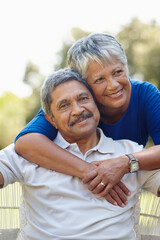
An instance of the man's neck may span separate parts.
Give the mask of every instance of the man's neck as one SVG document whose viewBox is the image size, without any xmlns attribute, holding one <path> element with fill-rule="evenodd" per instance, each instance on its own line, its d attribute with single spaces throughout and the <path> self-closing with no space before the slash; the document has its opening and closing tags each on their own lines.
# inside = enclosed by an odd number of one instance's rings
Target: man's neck
<svg viewBox="0 0 160 240">
<path fill-rule="evenodd" d="M 100 138 L 100 134 L 99 133 L 97 129 L 93 135 L 87 138 L 86 136 L 85 138 L 80 140 L 76 142 L 82 154 L 85 155 L 86 152 L 94 147 L 98 144 Z"/>
<path fill-rule="evenodd" d="M 85 155 L 86 152 L 94 147 L 98 144 L 100 136 L 98 129 L 97 128 L 94 132 L 88 135 L 86 134 L 85 136 L 81 137 L 77 136 L 77 139 L 76 136 L 73 140 L 69 138 L 69 139 L 61 133 L 65 140 L 70 143 L 73 144 L 71 143 L 76 143 L 78 146 L 82 154 Z"/>
</svg>

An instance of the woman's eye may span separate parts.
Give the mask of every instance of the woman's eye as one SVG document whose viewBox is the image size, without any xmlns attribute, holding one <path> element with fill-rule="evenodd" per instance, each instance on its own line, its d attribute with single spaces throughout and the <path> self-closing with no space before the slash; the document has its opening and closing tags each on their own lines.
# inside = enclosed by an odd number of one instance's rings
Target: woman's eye
<svg viewBox="0 0 160 240">
<path fill-rule="evenodd" d="M 119 75 L 124 71 L 120 69 L 119 71 L 118 69 L 115 73 L 115 75 Z"/>
<path fill-rule="evenodd" d="M 102 78 L 100 78 L 96 80 L 95 83 L 99 83 L 103 81 L 105 79 Z"/>
</svg>

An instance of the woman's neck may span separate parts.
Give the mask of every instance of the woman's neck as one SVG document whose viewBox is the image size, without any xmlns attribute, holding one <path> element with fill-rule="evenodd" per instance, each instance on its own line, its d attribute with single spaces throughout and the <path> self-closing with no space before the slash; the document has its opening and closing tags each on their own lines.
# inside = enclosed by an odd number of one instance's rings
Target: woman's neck
<svg viewBox="0 0 160 240">
<path fill-rule="evenodd" d="M 109 109 L 102 105 L 97 104 L 99 105 L 98 106 L 101 116 L 101 120 L 106 123 L 110 124 L 114 124 L 118 122 L 123 116 L 125 114 L 126 110 L 114 109 Z"/>
</svg>

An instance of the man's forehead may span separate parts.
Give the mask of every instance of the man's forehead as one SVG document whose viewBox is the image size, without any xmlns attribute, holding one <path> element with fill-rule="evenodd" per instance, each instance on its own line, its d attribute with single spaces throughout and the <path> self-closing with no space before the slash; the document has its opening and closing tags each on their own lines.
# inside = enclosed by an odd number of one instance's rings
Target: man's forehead
<svg viewBox="0 0 160 240">
<path fill-rule="evenodd" d="M 90 93 L 86 91 L 86 92 L 73 93 L 69 95 L 68 94 L 64 94 L 64 96 L 61 96 L 54 101 L 57 103 L 57 104 L 65 102 L 72 100 L 72 99 L 77 100 L 82 97 L 86 97 L 84 96 L 89 97 L 90 97 Z"/>
<path fill-rule="evenodd" d="M 78 97 L 86 95 L 90 96 L 91 94 L 89 90 L 83 83 L 76 81 L 73 80 L 73 81 L 66 82 L 59 85 L 53 90 L 52 94 L 54 100 L 61 100 L 74 97 Z"/>
</svg>

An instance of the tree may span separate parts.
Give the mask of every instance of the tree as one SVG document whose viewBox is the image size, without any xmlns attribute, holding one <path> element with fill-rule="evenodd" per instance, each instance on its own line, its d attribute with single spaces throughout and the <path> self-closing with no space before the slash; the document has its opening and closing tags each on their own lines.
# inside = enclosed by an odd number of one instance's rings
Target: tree
<svg viewBox="0 0 160 240">
<path fill-rule="evenodd" d="M 39 110 L 41 105 L 40 102 L 40 88 L 44 80 L 44 76 L 40 73 L 39 68 L 35 65 L 33 63 L 29 62 L 26 67 L 23 80 L 26 83 L 31 86 L 32 90 L 32 92 L 31 96 L 24 98 L 23 99 L 18 97 L 11 93 L 6 93 L 1 97 L 0 98 L 0 107 L 1 111 L 0 120 L 0 127 L 1 131 L 0 136 L 0 149 L 5 147 L 10 144 L 14 142 L 16 136 L 25 125 L 36 115 Z"/>
<path fill-rule="evenodd" d="M 23 79 L 23 81 L 27 84 L 32 88 L 32 95 L 25 99 L 26 103 L 26 108 L 28 113 L 26 117 L 26 122 L 28 123 L 38 112 L 41 106 L 40 99 L 40 89 L 44 80 L 44 76 L 41 73 L 38 67 L 34 64 L 30 62 L 29 61 L 26 67 Z"/>
<path fill-rule="evenodd" d="M 62 48 L 57 54 L 57 63 L 54 67 L 55 70 L 59 70 L 58 69 L 67 67 L 67 53 L 72 44 L 79 39 L 89 34 L 91 32 L 86 32 L 79 28 L 73 28 L 71 31 L 71 39 L 66 43 L 67 42 L 63 42 L 62 47 Z"/>
<path fill-rule="evenodd" d="M 155 85 L 160 89 L 160 80 L 159 82 L 160 71 L 160 28 L 155 21 L 153 21 L 149 24 L 145 24 L 136 18 L 134 18 L 129 25 L 124 26 L 122 30 L 117 34 L 117 37 L 125 51 L 126 55 L 127 55 L 130 75 L 138 79 L 151 82 Z"/>
<path fill-rule="evenodd" d="M 159 82 L 160 71 L 160 26 L 154 21 L 148 24 L 143 23 L 138 19 L 134 18 L 130 23 L 122 27 L 121 31 L 116 36 L 119 41 L 124 49 L 128 59 L 128 63 L 130 76 L 136 79 L 141 80 L 148 81 L 154 84 L 160 89 L 160 80 Z M 58 63 L 56 64 L 55 69 L 63 68 L 67 66 L 67 52 L 71 45 L 77 40 L 89 34 L 89 32 L 86 32 L 78 28 L 73 28 L 71 32 L 71 40 L 67 43 L 63 43 L 62 48 L 57 54 Z"/>
<path fill-rule="evenodd" d="M 25 100 L 18 97 L 11 93 L 4 93 L 6 94 L 1 97 L 0 98 L 0 107 L 1 111 L 0 118 L 0 128 L 1 132 L 0 143 L 0 149 L 5 147 L 9 144 L 13 143 L 16 135 L 23 127 L 26 123 L 26 115 Z"/>
</svg>

